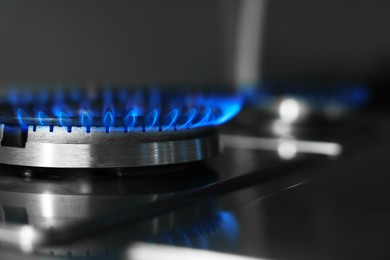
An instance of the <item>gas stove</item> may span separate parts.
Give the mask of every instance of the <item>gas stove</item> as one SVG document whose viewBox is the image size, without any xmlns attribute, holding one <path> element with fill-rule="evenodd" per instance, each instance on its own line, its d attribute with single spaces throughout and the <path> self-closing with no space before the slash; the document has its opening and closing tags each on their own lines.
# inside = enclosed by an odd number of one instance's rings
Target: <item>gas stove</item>
<svg viewBox="0 0 390 260">
<path fill-rule="evenodd" d="M 11 236 L 11 244 L 17 240 L 22 251 L 37 253 L 39 257 L 92 258 L 116 259 L 129 241 L 153 241 L 157 243 L 172 242 L 206 248 L 209 243 L 207 237 L 222 228 L 222 234 L 234 232 L 234 218 L 228 213 L 218 209 L 215 199 L 209 198 L 194 206 L 184 208 L 161 217 L 157 216 L 136 226 L 132 225 L 116 234 L 98 240 L 89 238 L 90 232 L 78 232 L 95 221 L 111 222 L 116 225 L 106 227 L 107 232 L 122 221 L 114 222 L 113 212 L 124 209 L 138 212 L 137 208 L 173 198 L 178 194 L 205 187 L 216 182 L 219 177 L 215 171 L 204 165 L 203 161 L 216 156 L 221 152 L 220 138 L 216 127 L 231 119 L 241 110 L 242 98 L 231 94 L 206 94 L 193 92 L 148 90 L 144 87 L 137 89 L 129 87 L 119 89 L 112 86 L 107 90 L 102 87 L 32 91 L 31 90 L 9 89 L 1 100 L 0 135 L 1 141 L 0 156 L 3 169 L 2 182 L 3 186 L 1 199 L 4 229 L 16 227 L 19 239 Z M 75 231 L 65 233 L 84 237 L 80 243 L 68 245 L 74 238 L 62 235 L 64 230 Z M 121 218 L 129 213 L 117 213 Z M 103 228 L 98 222 L 95 227 Z M 117 210 L 113 205 L 120 206 Z M 157 204 L 155 210 L 160 208 Z"/>
<path fill-rule="evenodd" d="M 171 258 L 193 254 L 197 257 L 212 252 L 208 257 L 225 257 L 234 259 L 285 257 L 278 253 L 274 244 L 267 245 L 267 228 L 263 221 L 269 215 L 260 208 L 266 201 L 293 193 L 331 175 L 326 172 L 342 166 L 348 156 L 354 156 L 353 150 L 357 140 L 377 129 L 370 115 L 356 122 L 353 117 L 337 120 L 309 121 L 299 120 L 302 105 L 301 100 L 291 96 L 277 100 L 279 117 L 272 116 L 257 109 L 246 108 L 236 117 L 242 106 L 242 96 L 222 94 L 164 93 L 152 91 L 103 91 L 96 89 L 76 93 L 66 90 L 51 93 L 43 99 L 45 95 L 11 91 L 2 103 L 0 160 L 1 164 L 0 192 L 1 214 L 0 239 L 3 243 L 0 256 L 5 259 L 141 259 Z M 137 101 L 122 102 L 137 94 Z M 282 125 L 283 131 L 274 125 Z"/>
</svg>

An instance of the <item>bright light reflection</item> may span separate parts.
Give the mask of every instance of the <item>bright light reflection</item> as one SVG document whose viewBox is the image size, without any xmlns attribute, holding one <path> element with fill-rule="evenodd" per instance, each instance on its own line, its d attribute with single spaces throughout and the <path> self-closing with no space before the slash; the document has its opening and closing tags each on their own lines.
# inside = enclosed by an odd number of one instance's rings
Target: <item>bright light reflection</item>
<svg viewBox="0 0 390 260">
<path fill-rule="evenodd" d="M 31 253 L 33 250 L 33 244 L 36 238 L 36 234 L 34 229 L 32 227 L 28 226 L 24 226 L 20 229 L 19 234 L 19 240 L 20 246 L 23 252 L 27 253 Z"/>
<path fill-rule="evenodd" d="M 290 160 L 296 157 L 298 151 L 296 142 L 293 140 L 281 140 L 277 148 L 277 150 L 279 157 L 285 160 Z"/>
<path fill-rule="evenodd" d="M 290 98 L 282 100 L 279 106 L 279 115 L 282 121 L 289 123 L 291 123 L 295 121 L 299 118 L 301 110 L 300 104 L 295 100 Z"/>
<path fill-rule="evenodd" d="M 153 260 L 157 259 L 162 260 L 200 260 L 198 259 L 207 260 L 262 260 L 258 258 L 253 258 L 223 253 L 219 253 L 210 251 L 173 246 L 159 245 L 143 243 L 135 243 L 128 249 L 127 259 L 136 260 Z"/>
<path fill-rule="evenodd" d="M 88 194 L 92 192 L 92 188 L 90 184 L 91 183 L 85 182 L 81 182 L 80 185 L 80 192 L 83 194 Z"/>
<path fill-rule="evenodd" d="M 264 150 L 277 151 L 281 150 L 283 155 L 285 153 L 292 154 L 294 149 L 299 153 L 319 154 L 329 156 L 339 156 L 342 152 L 343 148 L 340 144 L 331 142 L 309 141 L 301 140 L 297 140 L 289 138 L 264 138 L 247 136 L 233 135 L 226 135 L 225 133 L 222 137 L 224 147 L 234 148 L 241 149 L 245 149 Z"/>
<path fill-rule="evenodd" d="M 292 128 L 291 124 L 284 122 L 286 121 L 280 120 L 275 120 L 272 124 L 272 132 L 277 135 L 279 135 L 281 136 L 290 134 L 292 130 Z"/>
<path fill-rule="evenodd" d="M 53 197 L 51 196 L 53 195 L 48 192 L 44 192 L 46 193 L 41 194 L 41 198 L 42 212 L 43 217 L 51 218 L 54 217 Z"/>
</svg>

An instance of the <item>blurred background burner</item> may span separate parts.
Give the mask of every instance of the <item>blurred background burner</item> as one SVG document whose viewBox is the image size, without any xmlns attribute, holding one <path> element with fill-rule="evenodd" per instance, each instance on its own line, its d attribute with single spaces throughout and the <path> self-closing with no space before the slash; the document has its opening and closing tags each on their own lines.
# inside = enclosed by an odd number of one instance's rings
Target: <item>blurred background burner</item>
<svg viewBox="0 0 390 260">
<path fill-rule="evenodd" d="M 37 167 L 70 168 L 82 168 L 137 167 L 183 163 L 207 159 L 219 153 L 219 142 L 215 127 L 234 117 L 241 110 L 241 99 L 237 96 L 222 94 L 208 94 L 171 91 L 161 92 L 157 90 L 130 90 L 130 88 L 120 88 L 111 87 L 106 90 L 99 88 L 78 88 L 62 89 L 54 91 L 44 90 L 34 92 L 30 89 L 20 90 L 10 89 L 1 101 L 2 113 L 0 121 L 1 155 L 0 163 Z"/>
</svg>

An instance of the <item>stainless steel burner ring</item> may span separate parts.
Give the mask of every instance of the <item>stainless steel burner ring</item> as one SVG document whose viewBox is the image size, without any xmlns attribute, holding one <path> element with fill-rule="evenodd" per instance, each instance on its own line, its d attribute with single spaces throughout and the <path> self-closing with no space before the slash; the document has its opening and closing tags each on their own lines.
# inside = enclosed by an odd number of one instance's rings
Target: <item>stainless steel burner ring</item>
<svg viewBox="0 0 390 260">
<path fill-rule="evenodd" d="M 220 150 L 218 134 L 214 127 L 207 127 L 203 128 L 165 131 L 137 131 L 126 132 L 122 127 L 111 127 L 108 133 L 106 127 L 90 127 L 87 132 L 85 127 L 36 126 L 30 126 L 24 131 L 22 141 L 19 145 L 7 144 L 4 140 L 9 139 L 8 135 L 13 135 L 12 131 L 7 131 L 8 125 L 0 124 L 0 135 L 1 142 L 0 151 L 0 163 L 23 166 L 38 167 L 67 168 L 97 168 L 134 167 L 164 165 L 190 162 L 202 160 L 212 157 L 218 154 Z"/>
</svg>

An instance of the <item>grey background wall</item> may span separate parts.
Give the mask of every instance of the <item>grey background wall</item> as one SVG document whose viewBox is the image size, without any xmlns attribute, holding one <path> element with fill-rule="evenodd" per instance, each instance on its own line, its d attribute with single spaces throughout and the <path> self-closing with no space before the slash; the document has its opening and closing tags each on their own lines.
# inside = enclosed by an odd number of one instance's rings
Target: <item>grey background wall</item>
<svg viewBox="0 0 390 260">
<path fill-rule="evenodd" d="M 226 58 L 227 16 L 226 5 L 220 0 L 196 0 L 192 1 L 172 0 L 155 0 L 71 1 L 63 0 L 55 1 L 43 0 L 33 1 L 11 0 L 0 0 L 0 82 L 18 81 L 33 82 L 89 81 L 102 82 L 166 82 L 219 81 L 226 77 Z"/>
<path fill-rule="evenodd" d="M 232 54 L 236 13 L 240 0 L 186 0 L 98 1 L 0 0 L 0 82 L 75 82 L 93 81 L 116 82 L 222 82 L 228 80 L 231 73 Z M 389 14 L 390 2 L 383 0 L 362 1 L 358 0 L 270 0 L 267 6 L 263 78 L 296 78 L 373 80 L 386 77 L 390 54 Z"/>
<path fill-rule="evenodd" d="M 390 2 L 382 0 L 365 1 L 361 0 L 318 0 L 314 1 L 306 0 L 270 0 L 269 5 L 269 14 L 267 18 L 267 34 L 265 46 L 265 74 L 269 77 L 303 78 L 330 78 L 339 79 L 374 80 L 387 74 L 390 58 L 390 17 L 387 13 L 390 9 Z"/>
</svg>

